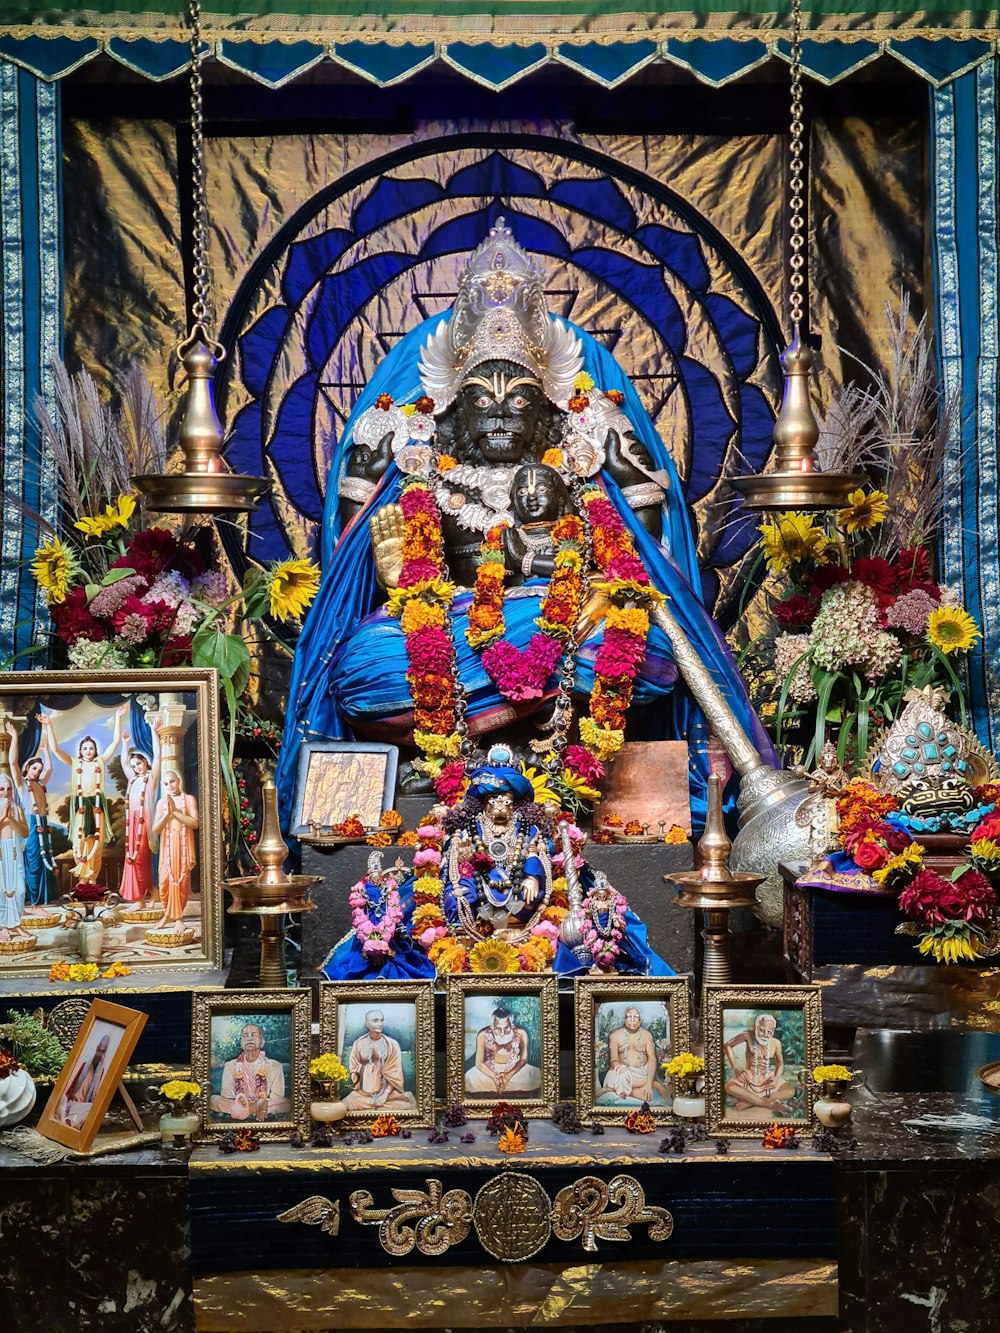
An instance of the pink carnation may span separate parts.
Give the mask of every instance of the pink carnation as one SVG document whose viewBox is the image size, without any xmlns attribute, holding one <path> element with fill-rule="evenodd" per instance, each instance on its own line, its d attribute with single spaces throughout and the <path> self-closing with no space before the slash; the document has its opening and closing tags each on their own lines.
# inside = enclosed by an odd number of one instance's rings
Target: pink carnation
<svg viewBox="0 0 1000 1333">
<path fill-rule="evenodd" d="M 603 527 L 609 534 L 620 534 L 625 528 L 619 513 L 608 499 L 603 497 L 589 501 L 586 506 L 588 515 L 593 525 Z"/>
<path fill-rule="evenodd" d="M 449 674 L 451 669 L 452 647 L 449 637 L 441 627 L 429 625 L 415 630 L 406 636 L 405 648 L 411 669 L 424 673 Z"/>
<path fill-rule="evenodd" d="M 571 745 L 566 748 L 564 755 L 564 766 L 577 776 L 585 783 L 592 786 L 600 782 L 605 775 L 605 770 L 602 764 L 592 753 L 589 749 L 581 745 Z"/>
<path fill-rule="evenodd" d="M 441 517 L 435 500 L 430 491 L 423 487 L 411 487 L 403 492 L 400 502 L 404 517 L 408 519 L 422 513 L 436 519 Z"/>
<path fill-rule="evenodd" d="M 399 580 L 399 587 L 407 588 L 421 582 L 431 581 L 439 577 L 441 571 L 435 561 L 425 558 L 407 561 L 404 565 Z"/>
<path fill-rule="evenodd" d="M 642 584 L 648 584 L 648 576 L 642 561 L 636 556 L 627 552 L 621 552 L 612 558 L 606 567 L 605 574 L 610 579 L 630 580 Z"/>
<path fill-rule="evenodd" d="M 546 683 L 559 661 L 562 651 L 560 643 L 546 634 L 536 633 L 522 652 L 502 638 L 487 647 L 482 654 L 483 665 L 503 696 L 513 701 L 537 699 L 543 695 Z"/>
<path fill-rule="evenodd" d="M 645 655 L 645 643 L 636 636 L 619 629 L 606 630 L 595 663 L 595 673 L 610 678 L 634 678 L 639 665 Z"/>
</svg>

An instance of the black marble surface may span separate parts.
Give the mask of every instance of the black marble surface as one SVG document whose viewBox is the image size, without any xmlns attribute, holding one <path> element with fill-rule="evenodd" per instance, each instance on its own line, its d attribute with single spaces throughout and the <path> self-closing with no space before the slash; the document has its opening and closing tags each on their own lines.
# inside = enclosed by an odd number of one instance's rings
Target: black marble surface
<svg viewBox="0 0 1000 1333">
<path fill-rule="evenodd" d="M 194 1326 L 188 1218 L 187 1164 L 177 1155 L 169 1157 L 156 1149 L 43 1166 L 8 1150 L 0 1150 L 0 1248 L 13 1263 L 0 1283 L 0 1329 L 10 1333 L 72 1333 L 76 1330 L 106 1333 L 190 1333 Z"/>
</svg>

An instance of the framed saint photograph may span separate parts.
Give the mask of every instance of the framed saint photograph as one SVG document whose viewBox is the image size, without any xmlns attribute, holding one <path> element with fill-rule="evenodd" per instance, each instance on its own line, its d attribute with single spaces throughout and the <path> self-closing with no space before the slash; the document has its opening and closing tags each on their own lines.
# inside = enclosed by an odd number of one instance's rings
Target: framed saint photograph
<svg viewBox="0 0 1000 1333">
<path fill-rule="evenodd" d="M 84 938 L 91 953 L 99 936 L 101 967 L 117 962 L 132 968 L 218 969 L 222 963 L 220 796 L 218 680 L 216 671 L 186 668 L 135 672 L 25 672 L 0 674 L 0 990 L 8 977 L 46 974 L 54 963 L 81 961 Z"/>
<path fill-rule="evenodd" d="M 670 1080 L 662 1072 L 661 1064 L 689 1047 L 689 980 L 686 976 L 664 977 L 582 977 L 575 980 L 576 1044 L 576 1101 L 582 1119 L 621 1123 L 628 1112 L 647 1104 L 658 1122 L 670 1117 L 672 1102 Z"/>
<path fill-rule="evenodd" d="M 263 1138 L 287 1138 L 293 1130 L 309 1132 L 311 997 L 309 990 L 248 991 L 196 993 L 192 998 L 192 1076 L 204 1089 L 201 1105 L 202 1131 L 214 1136 L 246 1127 L 254 1129 Z"/>
<path fill-rule="evenodd" d="M 340 1096 L 349 1110 L 344 1123 L 368 1126 L 379 1114 L 391 1114 L 410 1127 L 425 1127 L 434 1124 L 434 981 L 430 979 L 414 981 L 383 981 L 323 983 L 320 988 L 320 1051 L 335 1053 L 348 1072 L 348 1083 L 340 1088 Z"/>
<path fill-rule="evenodd" d="M 384 811 L 393 805 L 399 752 L 396 746 L 371 742 L 321 741 L 301 744 L 292 811 L 291 832 L 295 836 L 306 840 L 355 815 L 366 828 L 377 828 Z"/>
<path fill-rule="evenodd" d="M 37 1126 L 39 1133 L 77 1152 L 86 1152 L 92 1145 L 147 1020 L 147 1014 L 96 998 L 91 1004 Z"/>
<path fill-rule="evenodd" d="M 807 1131 L 813 1126 L 813 1103 L 817 1092 L 809 1073 L 822 1059 L 821 989 L 817 986 L 708 986 L 704 990 L 704 1013 L 707 1132 L 730 1137 L 761 1137 L 773 1121 Z"/>
<path fill-rule="evenodd" d="M 503 1100 L 523 1111 L 527 1118 L 548 1115 L 558 1098 L 558 978 L 553 975 L 494 975 L 460 974 L 447 978 L 447 1036 L 446 1059 L 449 1103 L 463 1103 L 470 1117 L 487 1118 L 494 1103 Z"/>
</svg>

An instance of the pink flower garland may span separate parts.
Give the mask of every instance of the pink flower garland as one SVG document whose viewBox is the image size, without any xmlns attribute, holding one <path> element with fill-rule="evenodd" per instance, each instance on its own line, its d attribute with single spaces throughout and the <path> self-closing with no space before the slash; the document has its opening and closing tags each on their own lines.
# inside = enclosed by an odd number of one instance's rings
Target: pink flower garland
<svg viewBox="0 0 1000 1333">
<path fill-rule="evenodd" d="M 368 915 L 369 902 L 365 890 L 365 880 L 358 881 L 350 890 L 349 901 L 352 910 L 352 924 L 355 934 L 361 945 L 363 956 L 367 958 L 379 955 L 390 956 L 392 940 L 404 919 L 396 882 L 388 877 L 383 884 L 386 890 L 384 915 L 378 924 L 372 922 Z"/>
<path fill-rule="evenodd" d="M 543 695 L 545 686 L 562 655 L 562 645 L 552 636 L 535 632 L 523 652 L 503 638 L 483 649 L 481 659 L 484 667 L 502 695 L 512 701 L 536 699 Z"/>
</svg>

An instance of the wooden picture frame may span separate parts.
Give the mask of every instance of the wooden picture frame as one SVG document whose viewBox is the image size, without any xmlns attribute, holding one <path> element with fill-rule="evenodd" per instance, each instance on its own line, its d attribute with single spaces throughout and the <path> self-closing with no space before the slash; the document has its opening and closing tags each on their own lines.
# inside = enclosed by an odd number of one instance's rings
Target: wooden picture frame
<svg viewBox="0 0 1000 1333">
<path fill-rule="evenodd" d="M 659 1066 L 678 1052 L 689 1049 L 690 1035 L 689 1004 L 689 977 L 630 977 L 612 975 L 605 977 L 579 977 L 574 981 L 576 1094 L 577 1110 L 581 1119 L 620 1125 L 630 1110 L 638 1110 L 645 1101 L 658 1124 L 671 1119 L 672 1098 L 669 1081 Z M 631 1071 L 625 1063 L 616 1082 L 612 1047 L 619 1032 L 628 1032 L 628 1010 L 637 1010 L 641 1026 L 627 1037 L 641 1043 L 635 1052 L 636 1060 L 646 1056 L 638 1095 L 633 1096 L 629 1085 L 638 1075 L 639 1064 Z M 615 1024 L 602 1035 L 609 1022 Z"/>
<path fill-rule="evenodd" d="M 291 835 L 306 841 L 322 838 L 322 831 L 356 813 L 367 828 L 378 827 L 382 813 L 392 806 L 394 800 L 399 751 L 396 745 L 362 741 L 308 741 L 300 745 L 290 825 Z"/>
<path fill-rule="evenodd" d="M 310 1082 L 311 992 L 307 990 L 230 990 L 213 993 L 195 993 L 192 997 L 192 1076 L 204 1089 L 199 1102 L 202 1133 L 212 1138 L 242 1128 L 253 1128 L 263 1139 L 287 1139 L 294 1130 L 306 1136 L 310 1126 Z M 265 1105 L 256 1109 L 250 1103 L 254 1095 L 244 1068 L 250 1048 L 246 1030 L 256 1028 L 262 1039 L 251 1056 L 253 1084 Z M 265 1108 L 268 1099 L 281 1105 L 276 1113 Z"/>
<path fill-rule="evenodd" d="M 55 1083 L 37 1127 L 40 1134 L 79 1153 L 86 1153 L 92 1145 L 112 1099 L 120 1088 L 122 1076 L 147 1020 L 147 1014 L 101 999 L 93 999 L 65 1063 Z M 123 1097 L 131 1115 L 136 1118 L 135 1108 L 122 1088 Z M 90 1108 L 81 1115 L 82 1107 Z"/>
<path fill-rule="evenodd" d="M 221 784 L 217 671 L 213 669 L 173 668 L 130 671 L 0 673 L 0 780 L 14 778 L 14 799 L 21 812 L 14 835 L 24 848 L 14 883 L 15 925 L 9 922 L 0 943 L 0 990 L 8 978 L 46 975 L 54 963 L 82 961 L 77 928 L 82 920 L 102 922 L 101 967 L 117 961 L 134 970 L 205 971 L 222 968 L 222 895 Z M 0 857 L 0 888 L 5 889 L 10 869 Z"/>
<path fill-rule="evenodd" d="M 822 1060 L 823 1038 L 820 986 L 707 985 L 703 993 L 703 1022 L 705 1057 L 707 1132 L 713 1136 L 761 1138 L 773 1121 L 810 1133 L 814 1125 L 813 1104 L 818 1093 L 810 1072 Z"/>
<path fill-rule="evenodd" d="M 341 1098 L 349 1105 L 344 1124 L 368 1126 L 379 1113 L 391 1114 L 408 1128 L 422 1128 L 434 1125 L 435 1099 L 434 980 L 370 980 L 363 982 L 328 982 L 320 984 L 320 1050 L 336 1054 L 350 1074 L 356 1073 L 360 1085 L 366 1045 L 379 1036 L 363 1022 L 369 1013 L 381 1012 L 383 1021 L 380 1060 L 392 1078 L 392 1066 L 403 1080 L 402 1096 L 390 1087 L 383 1076 L 383 1087 L 371 1097 L 350 1082 L 339 1090 Z M 356 1069 L 351 1071 L 351 1051 L 357 1046 Z M 404 1097 L 412 1099 L 412 1105 L 405 1104 Z M 385 1101 L 374 1103 L 379 1094 Z"/>
<path fill-rule="evenodd" d="M 533 974 L 511 975 L 460 974 L 447 977 L 447 1038 L 446 1047 L 447 1095 L 449 1104 L 462 1103 L 469 1118 L 487 1118 L 494 1104 L 502 1100 L 512 1104 L 528 1118 L 547 1116 L 558 1099 L 558 979 L 555 975 Z M 496 1020 L 504 1027 L 513 1029 L 513 1041 L 519 1041 L 518 1030 L 526 1034 L 529 1048 L 521 1068 L 538 1071 L 521 1079 L 531 1085 L 521 1088 L 490 1089 L 486 1085 L 491 1075 L 479 1067 L 476 1057 L 479 1039 L 492 1024 L 492 1011 L 507 1008 L 509 1019 Z M 535 1006 L 516 1004 L 517 999 L 535 1000 Z M 526 1013 L 537 1005 L 537 1015 Z M 483 1087 L 469 1087 L 472 1080 Z M 470 1080 L 474 1067 L 479 1072 Z"/>
</svg>

